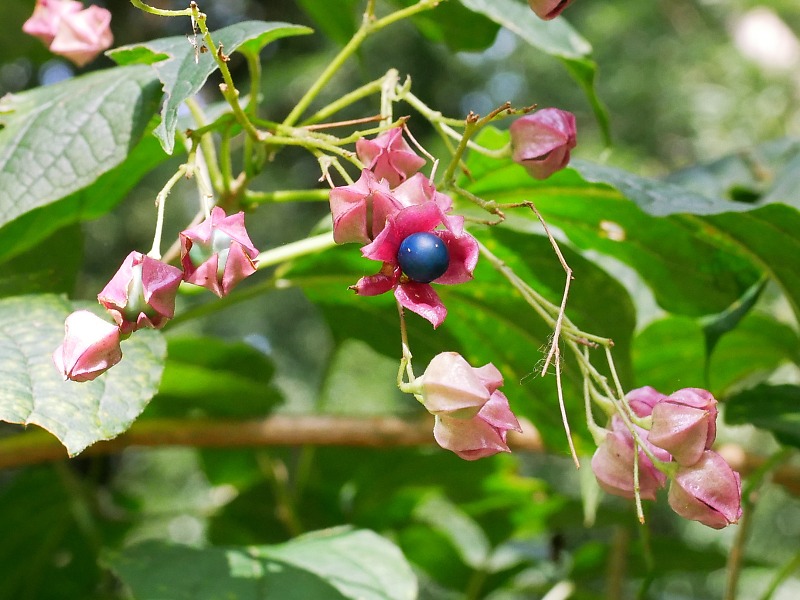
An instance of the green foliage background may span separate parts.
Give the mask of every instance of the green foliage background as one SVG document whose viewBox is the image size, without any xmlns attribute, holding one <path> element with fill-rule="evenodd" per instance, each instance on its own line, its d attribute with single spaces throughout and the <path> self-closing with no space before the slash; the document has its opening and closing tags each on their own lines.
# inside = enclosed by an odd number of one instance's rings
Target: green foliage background
<svg viewBox="0 0 800 600">
<path fill-rule="evenodd" d="M 0 471 L 0 530 L 10 533 L 0 547 L 0 597 L 17 599 L 108 598 L 177 598 L 468 598 L 515 599 L 541 597 L 560 581 L 572 581 L 578 598 L 719 598 L 727 556 L 739 530 L 715 532 L 674 517 L 663 500 L 648 509 L 648 530 L 637 528 L 630 504 L 610 497 L 593 506 L 590 469 L 574 472 L 567 456 L 552 378 L 529 379 L 550 333 L 487 265 L 480 265 L 474 284 L 441 291 L 451 315 L 435 334 L 425 323 L 409 322 L 414 354 L 420 365 L 442 349 L 457 349 L 477 365 L 493 360 L 504 372 L 513 408 L 538 427 L 549 453 L 522 453 L 467 463 L 437 449 L 306 447 L 254 449 L 130 448 L 118 454 L 25 467 L 12 462 L 40 443 L 45 433 L 2 424 L 0 450 L 14 467 Z M 543 182 L 534 182 L 515 164 L 471 156 L 469 190 L 504 203 L 532 199 L 557 231 L 576 277 L 568 311 L 578 326 L 615 339 L 615 354 L 625 388 L 651 384 L 666 392 L 689 386 L 707 387 L 726 403 L 722 438 L 760 456 L 797 447 L 800 208 L 800 81 L 797 70 L 760 67 L 737 50 L 732 33 L 746 11 L 768 5 L 796 32 L 800 30 L 800 7 L 792 0 L 576 1 L 564 15 L 593 48 L 531 35 L 533 46 L 467 9 L 495 12 L 491 2 L 450 0 L 438 9 L 372 38 L 324 92 L 327 102 L 394 67 L 412 76 L 415 94 L 448 116 L 485 111 L 504 101 L 566 108 L 579 116 L 579 144 L 572 167 Z M 345 246 L 258 275 L 241 286 L 241 298 L 211 309 L 207 295 L 183 295 L 175 324 L 166 331 L 167 357 L 158 394 L 111 416 L 122 430 L 143 410 L 137 426 L 309 414 L 419 417 L 418 407 L 394 388 L 399 339 L 392 302 L 349 296 L 345 288 L 372 267 Z M 2 403 L 38 393 L 19 384 L 28 365 L 17 356 L 18 327 L 39 310 L 58 322 L 69 311 L 63 298 L 20 295 L 59 293 L 90 301 L 130 250 L 148 248 L 153 224 L 152 198 L 184 157 L 167 157 L 153 134 L 161 87 L 150 68 L 140 65 L 107 71 L 112 59 L 101 58 L 89 68 L 104 91 L 141 95 L 115 144 L 108 144 L 109 155 L 75 154 L 82 178 L 60 179 L 37 195 L 20 182 L 19 173 L 46 181 L 51 172 L 36 161 L 4 163 L 0 201 L 4 209 L 0 254 Z M 201 4 L 215 30 L 250 18 L 312 27 L 314 36 L 291 30 L 264 50 L 264 118 L 281 119 L 358 25 L 362 2 L 309 0 L 209 2 Z M 775 477 L 785 485 L 766 484 L 751 514 L 739 597 L 760 597 L 783 568 L 785 598 L 798 592 L 798 479 Z M 564 276 L 531 218 L 516 217 L 503 228 L 475 228 L 475 235 L 552 301 L 559 300 Z M 33 1 L 4 6 L 4 35 L 0 37 L 0 92 L 16 93 L 52 79 L 66 67 L 18 29 L 33 8 Z M 247 222 L 261 250 L 303 238 L 329 219 L 326 203 L 260 206 Z M 185 20 L 151 18 L 120 0 L 109 1 L 117 46 L 187 33 Z M 53 143 L 52 98 L 45 89 L 0 103 L 3 141 L 37 121 Z M 319 175 L 316 163 L 298 150 L 286 149 L 252 185 L 259 190 L 313 187 Z M 580 378 L 566 365 L 567 402 L 582 453 L 594 448 L 580 421 Z M 192 216 L 196 199 L 188 188 L 171 196 L 166 231 L 178 231 Z M 159 336 L 140 360 L 126 356 L 134 375 L 161 369 Z M 442 150 L 423 120 L 414 115 L 411 129 L 431 149 Z M 595 93 L 607 110 L 613 146 L 607 148 Z M 63 96 L 90 120 L 96 111 L 69 90 Z M 103 128 L 86 125 L 91 148 L 104 148 Z M 354 105 L 342 118 L 375 113 L 374 101 Z M 103 427 L 79 424 L 56 433 L 61 439 Z M 245 61 L 235 54 L 231 66 L 237 81 L 246 79 Z M 501 131 L 487 130 L 482 139 L 488 146 L 506 139 Z M 0 414 L 7 422 L 37 422 L 26 414 Z M 54 347 L 61 333 L 51 327 L 41 346 Z M 210 104 L 219 100 L 210 85 L 201 94 Z M 379 12 L 411 2 L 378 2 Z M 252 42 L 262 30 L 240 34 Z M 87 440 L 66 445 L 77 453 Z"/>
</svg>

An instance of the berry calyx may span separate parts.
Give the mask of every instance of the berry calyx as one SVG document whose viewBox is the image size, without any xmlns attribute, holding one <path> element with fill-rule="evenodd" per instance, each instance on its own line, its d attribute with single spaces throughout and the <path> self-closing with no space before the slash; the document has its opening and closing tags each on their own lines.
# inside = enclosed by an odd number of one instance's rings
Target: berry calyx
<svg viewBox="0 0 800 600">
<path fill-rule="evenodd" d="M 397 260 L 403 272 L 410 280 L 420 283 L 428 283 L 442 276 L 447 270 L 449 266 L 449 253 L 446 245 L 439 237 L 432 233 L 426 232 L 420 232 L 409 235 L 401 242 L 397 255 Z"/>
</svg>

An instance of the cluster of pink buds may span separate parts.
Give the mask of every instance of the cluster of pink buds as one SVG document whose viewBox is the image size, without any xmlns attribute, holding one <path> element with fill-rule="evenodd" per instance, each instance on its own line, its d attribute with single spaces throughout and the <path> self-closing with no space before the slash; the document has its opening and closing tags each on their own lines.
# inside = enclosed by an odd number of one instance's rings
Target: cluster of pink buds
<svg viewBox="0 0 800 600">
<path fill-rule="evenodd" d="M 463 229 L 464 218 L 451 215 L 452 198 L 435 190 L 434 184 L 418 170 L 425 164 L 402 137 L 403 128 L 394 128 L 371 140 L 360 140 L 356 147 L 359 158 L 366 167 L 354 184 L 333 188 L 330 193 L 334 238 L 337 243 L 357 242 L 363 244 L 362 256 L 383 263 L 377 275 L 362 277 L 352 288 L 358 295 L 371 296 L 392 291 L 401 305 L 428 320 L 436 328 L 444 321 L 447 311 L 431 284 L 457 284 L 471 280 L 478 257 L 478 242 Z"/>
<path fill-rule="evenodd" d="M 65 338 L 63 344 L 57 348 L 53 356 L 54 363 L 66 380 L 81 381 L 92 380 L 119 362 L 122 357 L 120 341 L 142 327 L 160 329 L 174 316 L 176 296 L 181 281 L 205 287 L 219 296 L 226 295 L 241 280 L 256 271 L 254 260 L 258 254 L 245 229 L 243 212 L 228 217 L 221 208 L 215 207 L 205 221 L 180 233 L 182 269 L 135 251 L 128 255 L 117 272 L 98 295 L 98 300 L 112 317 L 116 326 L 88 311 L 78 311 L 68 316 L 65 323 Z"/>
<path fill-rule="evenodd" d="M 503 385 L 503 376 L 492 363 L 474 369 L 460 354 L 453 352 L 442 352 L 432 359 L 423 375 L 415 380 L 408 390 L 417 394 L 428 411 L 435 416 L 434 438 L 441 447 L 452 451 L 463 459 L 474 460 L 510 450 L 506 442 L 507 432 L 511 430 L 521 432 L 519 422 L 510 409 L 508 399 L 498 388 Z"/>
<path fill-rule="evenodd" d="M 634 466 L 638 462 L 638 483 L 641 498 L 655 500 L 656 491 L 671 481 L 668 496 L 669 504 L 676 513 L 685 518 L 698 521 L 710 527 L 718 529 L 737 522 L 741 515 L 741 486 L 740 477 L 719 454 L 710 449 L 716 438 L 717 401 L 708 391 L 696 388 L 686 388 L 666 396 L 649 386 L 631 391 L 625 398 L 632 412 L 649 424 L 649 428 L 632 425 L 640 441 L 650 453 L 639 447 L 638 458 L 633 451 L 637 446 L 631 431 L 620 415 L 613 415 L 611 422 L 611 428 L 593 456 L 592 468 L 601 487 L 609 493 L 630 498 L 634 496 Z M 656 467 L 650 456 L 663 464 Z"/>
<path fill-rule="evenodd" d="M 111 14 L 108 10 L 94 5 L 84 8 L 81 2 L 73 0 L 37 0 L 33 15 L 23 24 L 23 31 L 40 39 L 55 54 L 63 56 L 77 65 L 82 66 L 92 61 L 98 54 L 112 45 L 113 37 L 110 28 Z"/>
</svg>

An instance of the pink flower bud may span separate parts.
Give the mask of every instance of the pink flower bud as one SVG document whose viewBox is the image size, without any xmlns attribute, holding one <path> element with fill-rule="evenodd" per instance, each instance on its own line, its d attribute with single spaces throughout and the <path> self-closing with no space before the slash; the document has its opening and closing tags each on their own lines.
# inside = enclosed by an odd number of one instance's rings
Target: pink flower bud
<svg viewBox="0 0 800 600">
<path fill-rule="evenodd" d="M 668 397 L 651 387 L 648 386 L 632 390 L 626 394 L 626 400 L 634 413 L 640 417 L 646 417 L 652 415 L 653 407 L 657 404 Z"/>
<path fill-rule="evenodd" d="M 63 56 L 77 65 L 82 66 L 92 61 L 98 54 L 112 45 L 113 41 L 113 36 L 110 29 L 111 13 L 106 9 L 93 5 L 78 13 L 68 13 L 62 17 L 57 33 L 49 47 L 51 52 Z"/>
<path fill-rule="evenodd" d="M 501 391 L 494 391 L 488 400 L 472 419 L 464 419 L 437 415 L 434 428 L 434 438 L 442 448 L 453 451 L 461 458 L 467 460 L 475 460 L 502 452 L 510 452 L 506 439 L 508 430 L 522 431 L 518 421 L 510 408 L 506 397 Z"/>
<path fill-rule="evenodd" d="M 186 282 L 205 287 L 220 297 L 226 295 L 243 279 L 256 271 L 254 260 L 259 252 L 253 245 L 245 228 L 243 211 L 227 217 L 222 207 L 213 207 L 210 216 L 201 223 L 180 233 L 181 247 L 181 261 Z"/>
<path fill-rule="evenodd" d="M 568 164 L 570 157 L 570 150 L 576 146 L 576 122 L 573 113 L 554 108 L 546 108 L 518 119 L 510 126 L 510 130 L 514 161 L 524 166 L 531 176 L 536 179 L 545 179 Z"/>
<path fill-rule="evenodd" d="M 528 0 L 529 6 L 537 16 L 544 20 L 549 20 L 558 16 L 573 0 Z"/>
<path fill-rule="evenodd" d="M 634 438 L 619 416 L 614 414 L 611 421 L 611 430 L 595 452 L 591 462 L 591 466 L 601 488 L 611 494 L 628 498 L 634 498 Z M 638 456 L 640 496 L 644 499 L 655 500 L 657 490 L 666 484 L 666 476 L 656 468 L 640 447 Z M 634 425 L 635 429 L 642 440 L 656 457 L 665 462 L 670 460 L 669 453 L 650 444 L 647 439 L 647 431 Z"/>
<path fill-rule="evenodd" d="M 385 179 L 391 187 L 395 187 L 415 173 L 425 164 L 425 160 L 416 154 L 403 137 L 403 128 L 397 127 L 384 132 L 372 140 L 361 138 L 356 143 L 356 149 L 358 157 L 367 168 L 372 170 L 378 179 Z"/>
<path fill-rule="evenodd" d="M 82 6 L 80 2 L 72 0 L 37 0 L 32 16 L 23 24 L 22 30 L 26 33 L 40 39 L 44 44 L 49 46 L 57 34 L 61 20 L 66 15 L 81 12 Z"/>
<path fill-rule="evenodd" d="M 739 474 L 733 470 L 720 455 L 707 449 L 694 465 L 680 467 L 670 487 L 668 498 L 669 504 L 675 512 L 686 519 L 695 520 L 715 529 L 720 529 L 737 522 L 742 515 L 741 502 L 741 483 Z"/>
<path fill-rule="evenodd" d="M 485 371 L 483 381 L 475 369 L 457 352 L 443 352 L 433 358 L 421 378 L 423 402 L 428 411 L 433 414 L 465 419 L 470 419 L 478 414 L 478 412 L 489 399 L 492 392 L 502 385 L 503 378 L 493 365 L 485 365 L 493 372 Z"/>
<path fill-rule="evenodd" d="M 394 196 L 385 181 L 379 181 L 371 170 L 363 169 L 359 180 L 351 185 L 332 188 L 329 196 L 332 215 L 334 240 L 339 244 L 351 242 L 370 243 L 384 228 L 388 217 L 398 211 L 402 206 Z"/>
<path fill-rule="evenodd" d="M 680 466 L 690 466 L 697 462 L 706 450 L 711 448 L 716 436 L 717 401 L 708 391 L 696 388 L 686 388 L 676 392 L 655 405 L 652 411 L 652 426 L 648 438 L 653 444 L 670 452 Z"/>
<path fill-rule="evenodd" d="M 70 314 L 65 321 L 65 341 L 54 351 L 53 358 L 56 367 L 65 379 L 80 382 L 92 380 L 119 362 L 123 356 L 120 347 L 120 332 L 118 327 L 107 322 L 89 311 L 83 310 Z"/>
<path fill-rule="evenodd" d="M 181 270 L 134 251 L 127 256 L 120 268 L 98 296 L 98 301 L 107 309 L 119 326 L 122 334 L 128 334 L 144 326 L 159 329 L 174 316 L 175 298 L 183 274 Z"/>
</svg>

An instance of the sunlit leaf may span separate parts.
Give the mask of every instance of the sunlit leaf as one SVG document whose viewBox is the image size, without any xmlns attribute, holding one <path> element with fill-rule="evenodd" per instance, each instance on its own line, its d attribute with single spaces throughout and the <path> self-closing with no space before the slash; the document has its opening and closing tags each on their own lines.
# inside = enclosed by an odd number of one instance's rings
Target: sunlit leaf
<svg viewBox="0 0 800 600">
<path fill-rule="evenodd" d="M 136 600 L 154 600 L 161 597 L 165 588 L 173 600 L 211 600 L 230 597 L 239 600 L 265 600 L 276 598 L 287 600 L 327 599 L 334 600 L 413 600 L 417 593 L 416 578 L 401 552 L 394 544 L 372 532 L 364 530 L 351 531 L 339 529 L 303 535 L 284 544 L 269 546 L 198 548 L 169 545 L 162 542 L 147 542 L 125 549 L 121 553 L 107 556 L 106 561 L 132 591 Z"/>
<path fill-rule="evenodd" d="M 0 132 L 0 225 L 4 225 L 33 210 L 50 204 L 90 186 L 99 177 L 125 161 L 138 142 L 157 107 L 160 94 L 157 80 L 147 67 L 131 66 L 100 71 L 52 85 L 4 97 L 0 102 L 0 123 L 4 126 Z M 45 235 L 56 229 L 51 226 Z"/>
<path fill-rule="evenodd" d="M 163 86 L 166 98 L 161 111 L 162 121 L 154 132 L 166 153 L 171 154 L 174 147 L 174 139 L 178 121 L 178 110 L 184 101 L 197 93 L 203 86 L 208 78 L 218 67 L 214 57 L 208 51 L 196 54 L 196 50 L 185 36 L 177 36 L 117 48 L 107 53 L 111 58 L 123 65 L 142 63 L 150 65 Z M 212 33 L 212 38 L 217 46 L 223 45 L 225 54 L 229 54 L 244 44 L 248 44 L 248 51 L 259 52 L 266 44 L 283 37 L 312 33 L 310 29 L 300 26 L 277 22 L 243 21 Z M 202 44 L 202 39 L 198 38 L 195 43 Z"/>
<path fill-rule="evenodd" d="M 65 317 L 78 308 L 59 296 L 43 295 L 14 297 L 0 300 L 0 382 L 0 420 L 27 425 L 37 425 L 53 433 L 64 445 L 70 455 L 76 455 L 94 442 L 113 438 L 126 430 L 142 411 L 156 391 L 163 367 L 165 344 L 159 332 L 151 330 L 140 330 L 122 345 L 124 357 L 121 363 L 93 381 L 81 383 L 65 381 L 52 363 L 52 352 L 63 342 Z"/>
</svg>

